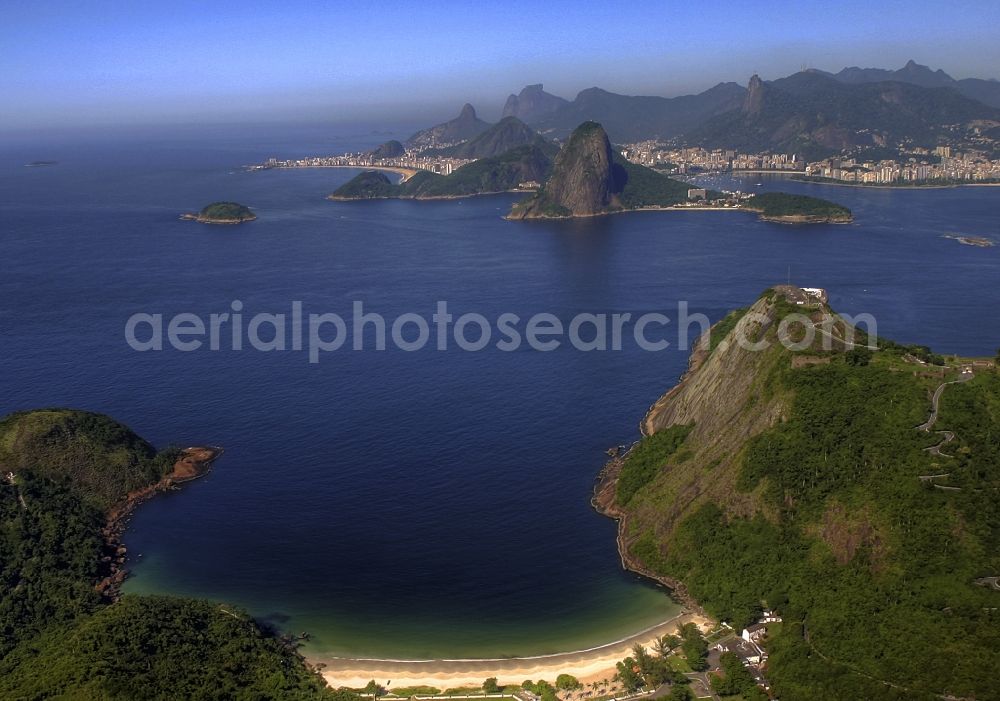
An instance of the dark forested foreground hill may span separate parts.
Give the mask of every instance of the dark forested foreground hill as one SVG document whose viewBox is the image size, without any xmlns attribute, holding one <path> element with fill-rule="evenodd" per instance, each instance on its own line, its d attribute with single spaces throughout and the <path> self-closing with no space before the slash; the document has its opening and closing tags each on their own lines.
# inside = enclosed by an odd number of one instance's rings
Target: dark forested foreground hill
<svg viewBox="0 0 1000 701">
<path fill-rule="evenodd" d="M 318 699 L 357 700 L 354 694 L 332 691 L 289 645 L 259 627 L 246 613 L 226 605 L 182 598 L 127 596 L 111 604 L 94 587 L 107 568 L 103 533 L 106 512 L 129 493 L 151 486 L 172 470 L 176 450 L 159 453 L 126 427 L 104 416 L 61 409 L 13 414 L 0 421 L 0 699 L 72 698 L 77 699 Z"/>
<path fill-rule="evenodd" d="M 616 480 L 603 483 L 597 499 L 607 513 L 620 517 L 626 556 L 636 568 L 680 582 L 708 611 L 738 628 L 754 619 L 763 606 L 777 607 L 785 619 L 765 643 L 771 654 L 767 673 L 776 696 L 784 700 L 865 699 L 1000 698 L 1000 594 L 992 580 L 1000 574 L 1000 375 L 990 362 L 934 356 L 924 347 L 904 347 L 879 339 L 878 350 L 847 349 L 844 339 L 865 340 L 865 335 L 841 322 L 796 351 L 775 343 L 778 324 L 795 311 L 821 317 L 826 305 L 802 301 L 802 291 L 770 290 L 748 310 L 736 311 L 713 328 L 708 343 L 693 354 L 690 374 L 651 409 L 643 424 L 648 436 L 625 460 Z M 931 412 L 931 394 L 946 381 L 937 422 L 921 429 Z M 754 353 L 735 344 L 737 337 L 771 342 L 768 350 Z M 791 325 L 792 340 L 801 340 L 804 325 Z"/>
</svg>

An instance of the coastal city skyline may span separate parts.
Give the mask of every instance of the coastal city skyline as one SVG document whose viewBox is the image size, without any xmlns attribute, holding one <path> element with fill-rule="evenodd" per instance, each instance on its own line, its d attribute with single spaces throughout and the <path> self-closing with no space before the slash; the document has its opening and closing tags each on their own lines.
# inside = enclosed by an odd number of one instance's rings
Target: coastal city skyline
<svg viewBox="0 0 1000 701">
<path fill-rule="evenodd" d="M 544 5 L 514 4 L 470 10 L 456 4 L 419 12 L 397 3 L 359 10 L 297 2 L 284 7 L 176 5 L 122 8 L 102 3 L 51 3 L 45 7 L 8 6 L 0 10 L 0 55 L 6 68 L 0 81 L 0 130 L 98 124 L 290 120 L 414 122 L 441 117 L 463 102 L 473 102 L 487 119 L 498 118 L 506 94 L 541 81 L 548 91 L 569 99 L 593 85 L 621 94 L 671 96 L 699 93 L 722 81 L 743 84 L 753 72 L 769 81 L 808 68 L 834 72 L 849 66 L 898 68 L 911 59 L 959 78 L 992 78 L 1000 53 L 990 30 L 1000 22 L 1000 7 L 986 2 L 963 3 L 966 12 L 943 12 L 933 3 L 886 3 L 874 14 L 867 4 L 853 1 L 832 6 L 818 2 L 788 3 L 778 15 L 739 3 L 718 3 L 709 17 L 692 5 L 641 3 L 615 9 L 612 23 L 606 10 L 557 2 Z M 141 35 L 126 31 L 131 26 L 144 26 Z"/>
</svg>

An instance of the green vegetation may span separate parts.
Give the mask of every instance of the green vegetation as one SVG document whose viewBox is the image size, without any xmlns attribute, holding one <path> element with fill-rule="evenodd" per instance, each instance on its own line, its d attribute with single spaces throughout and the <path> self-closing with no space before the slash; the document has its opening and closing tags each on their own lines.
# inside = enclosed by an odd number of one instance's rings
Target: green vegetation
<svg viewBox="0 0 1000 701">
<path fill-rule="evenodd" d="M 851 210 L 838 204 L 825 200 L 808 196 L 775 192 L 758 194 L 749 199 L 745 205 L 748 210 L 759 212 L 766 218 L 805 218 L 811 220 L 819 220 L 839 222 L 852 220 Z"/>
<path fill-rule="evenodd" d="M 329 699 L 335 701 L 358 701 L 357 695 L 329 690 L 322 679 L 308 668 L 294 649 L 257 626 L 245 613 L 227 606 L 181 598 L 127 596 L 114 603 L 103 602 L 93 585 L 109 572 L 102 533 L 107 509 L 133 490 L 153 485 L 174 464 L 175 452 L 159 453 L 130 430 L 105 416 L 63 409 L 15 413 L 0 421 L 0 698 L 147 699 Z"/>
<path fill-rule="evenodd" d="M 508 116 L 476 136 L 463 143 L 443 148 L 424 150 L 423 155 L 440 155 L 465 159 L 478 159 L 499 156 L 517 147 L 535 145 L 553 156 L 559 149 L 516 117 Z"/>
<path fill-rule="evenodd" d="M 500 688 L 497 681 L 497 677 L 490 677 L 485 680 L 482 686 L 483 692 L 489 694 L 495 694 L 500 692 Z"/>
<path fill-rule="evenodd" d="M 93 584 L 99 578 L 103 543 L 99 533 L 104 521 L 102 511 L 73 492 L 67 485 L 55 482 L 33 471 L 19 470 L 14 485 L 0 483 L 0 660 L 18 643 L 32 638 L 48 626 L 61 626 L 96 610 L 101 602 Z"/>
<path fill-rule="evenodd" d="M 0 467 L 17 472 L 30 468 L 34 474 L 59 482 L 72 484 L 73 491 L 98 508 L 105 510 L 123 499 L 130 492 L 156 482 L 170 470 L 176 457 L 176 451 L 167 451 L 158 455 L 153 447 L 125 426 L 103 415 L 69 409 L 47 409 L 12 414 L 0 420 Z"/>
<path fill-rule="evenodd" d="M 7 698 L 37 698 L 66 694 L 78 699 L 343 699 L 349 701 L 358 697 L 333 692 L 279 641 L 263 634 L 253 621 L 241 611 L 207 602 L 167 597 L 127 597 L 68 628 L 51 629 L 32 645 L 16 651 L 0 664 L 0 696 Z"/>
<path fill-rule="evenodd" d="M 542 182 L 546 179 L 551 168 L 554 145 L 541 146 L 536 144 L 517 147 L 507 151 L 496 157 L 482 158 L 459 168 L 449 175 L 431 178 L 419 184 L 408 182 L 403 186 L 404 196 L 422 198 L 466 196 L 478 194 L 509 191 L 517 188 L 520 183 L 528 181 Z"/>
<path fill-rule="evenodd" d="M 624 181 L 620 197 L 623 206 L 627 209 L 658 206 L 660 207 L 676 205 L 687 201 L 687 193 L 690 186 L 644 166 L 632 163 L 619 156 L 616 159 L 616 165 L 621 169 Z"/>
<path fill-rule="evenodd" d="M 636 644 L 632 649 L 632 655 L 617 663 L 616 680 L 620 682 L 628 692 L 634 692 L 643 688 L 655 689 L 664 684 L 672 684 L 675 688 L 690 683 L 685 674 L 692 671 L 689 661 L 671 653 L 670 644 L 675 643 L 682 646 L 689 646 L 692 658 L 698 662 L 694 669 L 705 669 L 704 657 L 707 651 L 704 641 L 694 623 L 678 627 L 678 636 L 664 636 L 657 644 L 656 655 L 650 654 L 642 645 Z M 680 694 L 679 698 L 689 698 Z"/>
<path fill-rule="evenodd" d="M 636 493 L 655 478 L 656 474 L 664 465 L 667 459 L 676 452 L 683 442 L 691 428 L 687 426 L 675 426 L 643 438 L 641 442 L 630 451 L 619 475 L 616 487 L 616 498 L 619 504 L 626 506 Z"/>
<path fill-rule="evenodd" d="M 525 680 L 522 684 L 522 688 L 538 695 L 542 701 L 557 701 L 556 690 L 550 683 L 544 680 L 539 680 L 535 683 L 530 680 Z"/>
<path fill-rule="evenodd" d="M 334 199 L 385 199 L 399 196 L 401 186 L 393 183 L 383 172 L 372 170 L 367 170 L 356 176 L 339 188 L 330 197 Z"/>
<path fill-rule="evenodd" d="M 444 694 L 448 696 L 471 696 L 482 695 L 483 691 L 481 687 L 467 686 L 469 687 L 457 687 L 449 688 L 444 691 Z"/>
<path fill-rule="evenodd" d="M 221 201 L 212 203 L 206 206 L 198 213 L 197 218 L 202 221 L 225 223 L 234 223 L 255 220 L 256 216 L 249 208 L 238 203 Z"/>
<path fill-rule="evenodd" d="M 764 605 L 778 607 L 786 622 L 768 639 L 770 681 L 781 699 L 921 699 L 944 695 L 966 698 L 1000 698 L 1000 678 L 985 671 L 1000 668 L 1000 597 L 974 580 L 1000 573 L 1000 379 L 996 371 L 979 369 L 974 380 L 946 388 L 935 430 L 953 431 L 956 439 L 940 457 L 924 449 L 939 442 L 941 436 L 916 430 L 930 412 L 929 394 L 942 380 L 907 358 L 912 349 L 880 340 L 878 352 L 825 352 L 822 363 L 792 367 L 791 352 L 778 348 L 757 368 L 746 410 L 780 401 L 780 419 L 754 432 L 723 436 L 733 468 L 718 467 L 697 487 L 713 495 L 686 508 L 666 499 L 674 476 L 659 456 L 641 473 L 653 475 L 639 497 L 619 501 L 638 519 L 629 526 L 641 535 L 629 549 L 650 569 L 680 580 L 708 611 L 738 628 L 754 619 Z M 734 387 L 736 377 L 715 377 L 716 386 Z M 778 319 L 797 308 L 777 303 Z M 696 441 L 691 464 L 705 460 Z M 673 525 L 668 532 L 655 527 L 668 518 Z M 920 475 L 948 475 L 923 481 Z"/>
<path fill-rule="evenodd" d="M 582 685 L 575 676 L 568 674 L 559 674 L 556 679 L 555 685 L 557 689 L 570 691 L 582 688 Z"/>
<path fill-rule="evenodd" d="M 756 685 L 755 681 L 749 670 L 744 667 L 740 659 L 735 653 L 727 652 L 721 656 L 720 663 L 722 675 L 711 675 L 711 685 L 713 690 L 721 696 L 737 696 L 748 701 L 765 701 L 769 698 L 766 693 Z"/>
<path fill-rule="evenodd" d="M 700 671 L 707 668 L 707 663 L 706 659 L 708 651 L 706 642 L 697 627 L 694 623 L 687 623 L 682 626 L 678 630 L 681 640 L 681 650 L 690 668 L 695 671 Z"/>
<path fill-rule="evenodd" d="M 719 343 L 728 336 L 747 312 L 749 308 L 742 308 L 731 311 L 721 320 L 712 326 L 710 330 L 709 349 L 713 350 L 718 347 Z"/>
<path fill-rule="evenodd" d="M 879 339 L 879 346 L 884 349 L 893 349 L 908 354 L 925 363 L 940 366 L 945 365 L 945 360 L 943 356 L 932 352 L 930 348 L 924 345 L 901 345 L 889 340 L 883 339 Z"/>
<path fill-rule="evenodd" d="M 392 694 L 399 697 L 411 697 L 417 695 L 424 695 L 429 696 L 443 694 L 439 688 L 425 685 L 416 685 L 418 686 L 398 687 L 392 689 Z"/>
</svg>

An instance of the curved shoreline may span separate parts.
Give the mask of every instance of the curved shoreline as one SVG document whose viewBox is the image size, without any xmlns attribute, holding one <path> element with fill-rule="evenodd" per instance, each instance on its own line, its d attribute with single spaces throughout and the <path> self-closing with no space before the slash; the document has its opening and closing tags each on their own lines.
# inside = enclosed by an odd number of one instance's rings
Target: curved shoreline
<svg viewBox="0 0 1000 701">
<path fill-rule="evenodd" d="M 391 172 L 400 175 L 402 179 L 396 184 L 402 184 L 418 173 L 422 169 L 403 167 L 405 166 L 387 166 L 373 165 L 369 166 L 351 165 L 303 165 L 301 166 L 272 166 L 267 169 L 281 169 L 292 170 L 306 168 L 330 168 L 353 169 L 361 171 L 372 170 Z"/>
<path fill-rule="evenodd" d="M 399 686 L 428 685 L 442 687 L 480 686 L 487 677 L 497 677 L 501 684 L 518 684 L 525 678 L 546 678 L 552 680 L 559 674 L 568 673 L 582 680 L 614 676 L 616 663 L 629 655 L 633 646 L 637 644 L 650 648 L 658 637 L 676 632 L 677 625 L 693 621 L 701 626 L 709 625 L 710 621 L 702 616 L 685 610 L 667 620 L 638 632 L 611 642 L 579 650 L 522 657 L 415 660 L 308 656 L 311 662 L 322 664 L 322 674 L 332 686 L 363 687 L 370 679 L 391 680 Z"/>
<path fill-rule="evenodd" d="M 875 184 L 844 181 L 827 180 L 815 180 L 793 176 L 789 178 L 795 182 L 817 185 L 827 185 L 862 189 L 905 190 L 912 191 L 950 189 L 965 187 L 1000 187 L 1000 182 L 978 182 L 974 181 L 943 184 L 910 185 L 902 184 L 897 185 L 889 184 Z"/>
</svg>

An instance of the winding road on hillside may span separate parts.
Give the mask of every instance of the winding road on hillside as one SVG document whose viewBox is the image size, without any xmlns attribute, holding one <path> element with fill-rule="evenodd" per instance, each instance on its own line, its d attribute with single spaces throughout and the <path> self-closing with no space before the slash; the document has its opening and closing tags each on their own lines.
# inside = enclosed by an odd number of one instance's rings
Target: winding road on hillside
<svg viewBox="0 0 1000 701">
<path fill-rule="evenodd" d="M 940 400 L 946 387 L 949 385 L 963 383 L 973 379 L 974 375 L 971 370 L 962 372 L 958 379 L 945 382 L 937 387 L 932 397 L 931 403 L 932 407 L 930 416 L 926 422 L 917 427 L 918 430 L 929 432 L 938 419 Z M 941 432 L 945 434 L 950 432 Z"/>
<path fill-rule="evenodd" d="M 944 391 L 948 385 L 964 383 L 974 378 L 972 370 L 963 370 L 958 379 L 944 382 L 937 387 L 932 395 L 930 416 L 926 422 L 917 427 L 918 430 L 930 433 L 939 416 L 939 409 L 940 401 Z M 955 440 L 955 432 L 947 430 L 935 432 L 942 436 L 942 440 L 938 444 L 923 449 L 932 455 L 948 458 L 955 457 L 940 451 L 943 446 Z M 932 482 L 935 478 L 947 476 L 951 473 L 942 473 L 933 475 L 922 475 L 917 477 L 923 482 Z M 959 491 L 959 487 L 950 487 L 934 484 L 933 486 L 939 489 L 953 491 Z"/>
</svg>

